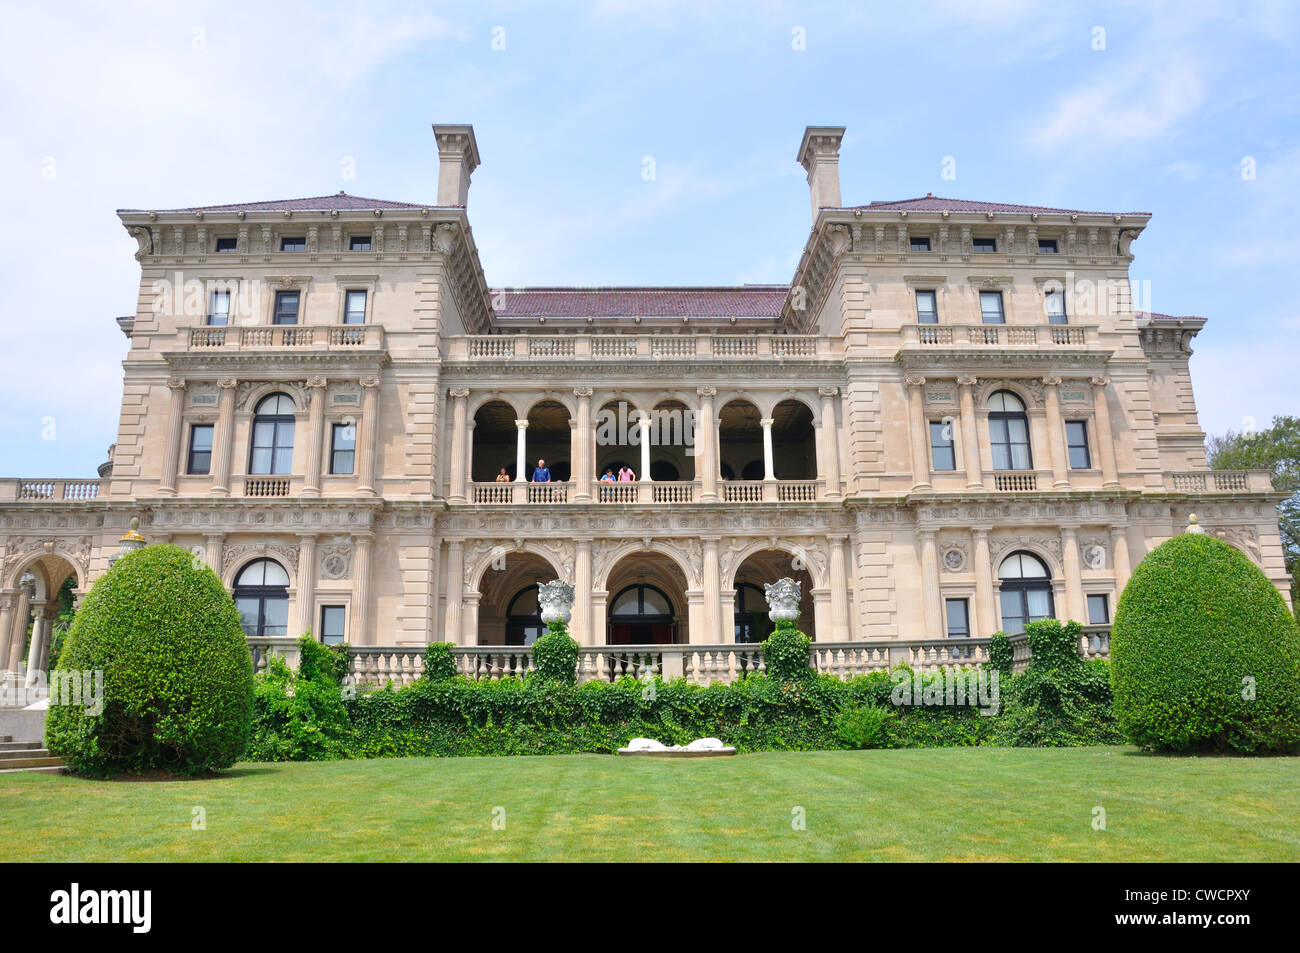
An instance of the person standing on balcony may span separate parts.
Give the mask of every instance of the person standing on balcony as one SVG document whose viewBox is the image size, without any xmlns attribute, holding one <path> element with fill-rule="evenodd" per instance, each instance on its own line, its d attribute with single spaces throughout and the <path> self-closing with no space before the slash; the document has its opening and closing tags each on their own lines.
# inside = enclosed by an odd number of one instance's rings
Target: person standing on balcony
<svg viewBox="0 0 1300 953">
<path fill-rule="evenodd" d="M 615 477 L 612 468 L 607 467 L 601 477 L 599 478 L 600 482 L 615 482 Z"/>
<path fill-rule="evenodd" d="M 539 459 L 536 467 L 532 475 L 532 482 L 539 483 L 546 483 L 551 482 L 551 476 L 549 468 L 546 467 L 544 459 Z"/>
<path fill-rule="evenodd" d="M 503 466 L 500 469 L 498 474 L 495 479 L 495 482 L 502 483 L 508 483 L 512 481 L 507 471 L 507 468 Z"/>
<path fill-rule="evenodd" d="M 635 482 L 636 478 L 635 473 L 629 466 L 624 465 L 620 470 L 618 474 L 618 482 Z"/>
</svg>

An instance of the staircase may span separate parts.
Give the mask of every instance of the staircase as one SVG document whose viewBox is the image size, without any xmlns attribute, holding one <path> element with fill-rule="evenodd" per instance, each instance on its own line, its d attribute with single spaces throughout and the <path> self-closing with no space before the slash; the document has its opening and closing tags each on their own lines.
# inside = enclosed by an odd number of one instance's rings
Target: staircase
<svg viewBox="0 0 1300 953">
<path fill-rule="evenodd" d="M 63 760 L 51 754 L 39 741 L 21 742 L 13 741 L 11 735 L 0 736 L 0 774 L 28 771 L 42 773 L 64 773 L 65 769 Z"/>
</svg>

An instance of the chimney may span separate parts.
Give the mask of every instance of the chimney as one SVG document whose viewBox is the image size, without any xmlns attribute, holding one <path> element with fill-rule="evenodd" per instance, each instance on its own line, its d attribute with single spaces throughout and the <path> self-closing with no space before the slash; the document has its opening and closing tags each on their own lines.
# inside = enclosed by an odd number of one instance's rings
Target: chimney
<svg viewBox="0 0 1300 953">
<path fill-rule="evenodd" d="M 439 169 L 437 193 L 437 207 L 465 207 L 471 174 L 479 164 L 479 154 L 471 125 L 435 125 L 433 127 L 439 155 Z"/>
<path fill-rule="evenodd" d="M 820 209 L 828 207 L 836 208 L 842 207 L 838 167 L 839 149 L 846 127 L 808 126 L 805 131 L 797 159 L 806 172 L 810 190 L 813 222 L 815 226 Z"/>
</svg>

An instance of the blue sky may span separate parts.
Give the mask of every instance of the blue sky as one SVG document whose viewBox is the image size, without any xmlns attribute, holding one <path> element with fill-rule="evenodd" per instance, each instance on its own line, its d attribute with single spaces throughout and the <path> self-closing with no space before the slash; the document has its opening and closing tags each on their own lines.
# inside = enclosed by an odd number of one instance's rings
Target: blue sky
<svg viewBox="0 0 1300 953">
<path fill-rule="evenodd" d="M 1213 433 L 1299 412 L 1293 381 L 1300 306 L 1291 292 L 1300 206 L 1300 16 L 1294 4 L 1252 3 L 1248 13 L 1205 3 L 1034 4 L 1029 2 L 788 5 L 599 0 L 584 4 L 241 4 L 121 3 L 101 8 L 61 4 L 6 13 L 8 36 L 29 38 L 0 57 L 0 174 L 0 253 L 6 289 L 0 371 L 2 476 L 91 476 L 115 436 L 125 342 L 112 317 L 133 311 L 139 273 L 116 207 L 160 208 L 331 193 L 432 202 L 437 188 L 432 122 L 473 122 L 483 161 L 470 189 L 469 210 L 489 284 L 718 284 L 789 281 L 809 229 L 808 190 L 794 156 L 806 124 L 846 125 L 840 175 L 846 205 L 934 194 L 973 199 L 1155 214 L 1135 250 L 1134 277 L 1150 283 L 1153 310 L 1209 316 L 1192 364 L 1203 428 Z M 940 177 L 947 156 L 955 159 L 955 182 Z M 641 175 L 646 156 L 654 158 L 655 179 Z"/>
</svg>

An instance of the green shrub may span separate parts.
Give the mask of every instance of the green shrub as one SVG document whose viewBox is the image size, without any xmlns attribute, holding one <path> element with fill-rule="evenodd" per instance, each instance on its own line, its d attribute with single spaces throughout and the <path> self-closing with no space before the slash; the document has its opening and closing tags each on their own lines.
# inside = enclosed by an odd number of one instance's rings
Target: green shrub
<svg viewBox="0 0 1300 953">
<path fill-rule="evenodd" d="M 154 545 L 126 555 L 95 583 L 76 615 L 58 664 L 59 672 L 103 672 L 104 708 L 96 715 L 79 706 L 51 705 L 46 721 L 46 745 L 75 772 L 95 776 L 158 770 L 188 777 L 231 766 L 244 752 L 249 739 L 253 691 L 251 659 L 234 602 L 211 569 L 196 565 L 191 553 L 173 545 Z"/>
<path fill-rule="evenodd" d="M 315 640 L 308 631 L 298 640 L 299 654 L 298 677 L 307 680 L 328 680 L 340 685 L 349 673 L 349 659 L 346 645 L 325 645 Z"/>
<path fill-rule="evenodd" d="M 992 636 L 988 648 L 989 660 L 988 665 L 991 670 L 998 671 L 1002 677 L 1006 678 L 1012 676 L 1014 656 L 1013 648 L 1009 639 L 1004 632 L 998 631 Z"/>
<path fill-rule="evenodd" d="M 1193 751 L 1281 752 L 1300 746 L 1300 630 L 1273 583 L 1245 556 L 1226 543 L 1206 535 L 1185 533 L 1157 546 L 1135 569 L 1117 607 L 1110 643 L 1116 714 L 1123 731 L 1135 744 L 1150 750 Z"/>
<path fill-rule="evenodd" d="M 801 681 L 810 678 L 815 672 L 810 667 L 811 640 L 789 620 L 781 620 L 776 623 L 775 631 L 762 644 L 767 673 L 778 681 L 787 682 Z"/>
<path fill-rule="evenodd" d="M 256 676 L 252 724 L 253 734 L 247 757 L 255 761 L 309 761 L 346 758 L 351 728 L 339 683 L 329 671 L 318 668 L 310 676 L 301 669 L 296 673 L 290 670 L 282 658 L 273 655 L 268 658 L 267 671 Z"/>
<path fill-rule="evenodd" d="M 428 644 L 424 654 L 424 678 L 433 681 L 443 681 L 455 678 L 457 674 L 455 658 L 452 652 L 453 643 L 447 642 L 438 642 Z"/>
<path fill-rule="evenodd" d="M 882 705 L 871 705 L 846 707 L 836 716 L 835 723 L 836 732 L 839 738 L 847 747 L 857 749 L 890 747 L 889 724 L 891 720 L 897 718 L 897 711 Z"/>
<path fill-rule="evenodd" d="M 533 646 L 533 654 L 536 667 L 536 674 L 540 679 L 555 681 L 569 685 L 575 684 L 579 644 L 567 634 L 567 626 L 561 620 L 548 624 L 548 633 L 537 639 Z"/>
</svg>

